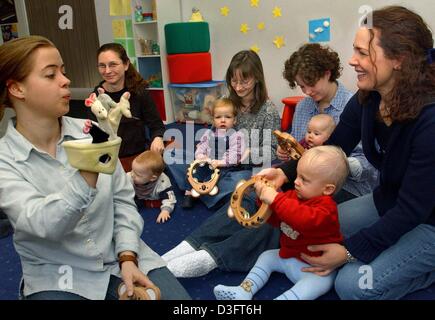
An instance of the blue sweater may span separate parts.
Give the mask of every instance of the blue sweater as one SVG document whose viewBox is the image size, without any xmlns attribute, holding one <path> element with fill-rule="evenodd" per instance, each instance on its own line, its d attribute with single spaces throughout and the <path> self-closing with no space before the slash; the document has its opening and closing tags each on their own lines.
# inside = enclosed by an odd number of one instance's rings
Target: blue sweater
<svg viewBox="0 0 435 320">
<path fill-rule="evenodd" d="M 380 184 L 373 192 L 374 201 L 380 217 L 378 221 L 369 227 L 364 228 L 344 241 L 345 246 L 353 256 L 366 263 L 371 262 L 383 251 L 396 243 L 400 237 L 420 224 L 428 224 L 435 225 L 435 102 L 426 105 L 415 120 L 402 123 L 394 123 L 387 131 L 375 130 L 380 100 L 380 95 L 374 91 L 365 103 L 361 106 L 356 93 L 349 101 L 340 117 L 340 121 L 327 143 L 341 146 L 348 156 L 358 143 L 362 139 L 364 153 L 369 162 L 380 170 Z M 377 142 L 388 141 L 384 152 L 380 150 Z M 287 175 L 291 176 L 291 164 L 287 167 L 281 167 Z"/>
</svg>

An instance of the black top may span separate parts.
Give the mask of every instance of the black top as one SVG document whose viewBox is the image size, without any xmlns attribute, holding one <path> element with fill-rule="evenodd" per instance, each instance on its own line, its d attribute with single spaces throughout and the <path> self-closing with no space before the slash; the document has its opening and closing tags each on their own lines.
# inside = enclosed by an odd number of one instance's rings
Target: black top
<svg viewBox="0 0 435 320">
<path fill-rule="evenodd" d="M 151 141 L 156 137 L 162 137 L 165 131 L 165 127 L 161 119 L 154 102 L 145 87 L 140 94 L 130 92 L 131 95 L 129 100 L 132 118 L 127 118 L 122 116 L 117 134 L 122 140 L 119 155 L 120 158 L 134 155 L 142 152 L 150 147 L 150 137 Z M 122 94 L 126 92 L 126 87 L 120 91 L 116 92 L 110 92 L 104 91 L 117 103 L 118 103 Z M 95 117 L 88 108 L 89 118 L 96 121 Z M 98 94 L 97 90 L 104 82 L 103 80 L 98 86 L 94 88 L 94 93 Z M 148 135 L 146 128 L 150 129 Z"/>
</svg>

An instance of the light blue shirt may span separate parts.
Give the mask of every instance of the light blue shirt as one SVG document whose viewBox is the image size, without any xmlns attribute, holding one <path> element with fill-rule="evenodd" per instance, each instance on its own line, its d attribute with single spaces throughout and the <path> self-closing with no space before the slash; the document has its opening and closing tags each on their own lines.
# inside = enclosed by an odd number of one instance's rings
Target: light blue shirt
<svg viewBox="0 0 435 320">
<path fill-rule="evenodd" d="M 144 222 L 139 214 L 133 199 L 134 190 L 119 162 L 113 175 L 99 174 L 96 189 L 89 187 L 78 171 L 69 165 L 65 151 L 61 145 L 62 141 L 90 138 L 82 132 L 83 120 L 62 117 L 62 135 L 57 145 L 56 158 L 36 148 L 15 129 L 15 118 L 10 120 L 5 136 L 0 140 L 0 206 L 8 216 L 15 230 L 14 237 L 14 245 L 20 257 L 23 270 L 24 288 L 24 296 L 47 290 L 65 291 L 80 295 L 89 299 L 105 299 L 111 274 L 120 277 L 117 257 L 120 252 L 128 250 L 138 253 L 139 267 L 146 274 L 151 270 L 165 265 L 164 261 L 140 239 Z"/>
<path fill-rule="evenodd" d="M 361 196 L 371 192 L 378 182 L 378 171 L 367 160 L 363 152 L 361 143 L 359 143 L 350 156 L 359 161 L 351 163 L 356 165 L 351 167 L 356 174 L 354 175 L 351 174 L 342 188 L 346 191 L 356 196 Z M 298 141 L 304 139 L 308 123 L 313 116 L 321 113 L 319 109 L 318 103 L 314 101 L 311 97 L 306 97 L 297 104 L 292 122 L 292 128 L 291 135 Z M 340 82 L 337 82 L 338 86 L 336 94 L 328 107 L 323 110 L 323 113 L 327 114 L 333 117 L 336 124 L 338 124 L 341 113 L 348 102 L 354 94 L 343 86 Z"/>
<path fill-rule="evenodd" d="M 306 131 L 308 123 L 313 116 L 321 113 L 317 102 L 310 97 L 306 97 L 297 104 L 292 122 L 292 128 L 291 135 L 298 141 L 302 140 L 305 136 Z M 337 82 L 338 88 L 335 96 L 328 107 L 323 109 L 323 113 L 327 114 L 333 117 L 336 124 L 338 124 L 340 116 L 345 106 L 350 99 L 353 95 L 353 93 L 347 89 L 339 82 Z"/>
</svg>

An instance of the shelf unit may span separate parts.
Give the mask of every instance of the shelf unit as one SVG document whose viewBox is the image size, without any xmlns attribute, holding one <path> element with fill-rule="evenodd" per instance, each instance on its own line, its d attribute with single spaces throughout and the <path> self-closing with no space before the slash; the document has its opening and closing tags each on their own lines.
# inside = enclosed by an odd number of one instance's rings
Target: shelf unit
<svg viewBox="0 0 435 320">
<path fill-rule="evenodd" d="M 138 71 L 145 80 L 149 80 L 152 76 L 160 75 L 161 79 L 161 86 L 157 87 L 150 86 L 149 91 L 155 102 L 164 121 L 168 123 L 174 121 L 174 118 L 172 109 L 170 96 L 167 85 L 169 81 L 168 77 L 166 57 L 166 49 L 164 35 L 164 24 L 180 20 L 180 6 L 179 1 L 169 0 L 131 0 L 133 32 Z M 147 40 L 151 40 L 159 45 L 159 54 L 152 53 L 152 47 L 150 53 L 144 54 L 140 39 Z M 149 21 L 142 21 L 138 22 L 135 18 L 135 7 L 137 3 L 141 4 L 143 13 L 153 13 L 153 20 Z"/>
</svg>

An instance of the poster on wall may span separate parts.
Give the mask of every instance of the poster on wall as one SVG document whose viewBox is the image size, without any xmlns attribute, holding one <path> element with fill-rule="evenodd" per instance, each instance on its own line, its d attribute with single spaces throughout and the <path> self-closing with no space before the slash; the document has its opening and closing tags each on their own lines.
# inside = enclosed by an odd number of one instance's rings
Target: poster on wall
<svg viewBox="0 0 435 320">
<path fill-rule="evenodd" d="M 15 7 L 14 0 L 0 0 L 0 25 L 17 23 L 17 17 Z"/>
<path fill-rule="evenodd" d="M 5 42 L 18 38 L 17 24 L 8 24 L 4 25 L 0 25 L 1 29 L 2 38 L 3 42 Z"/>
</svg>

